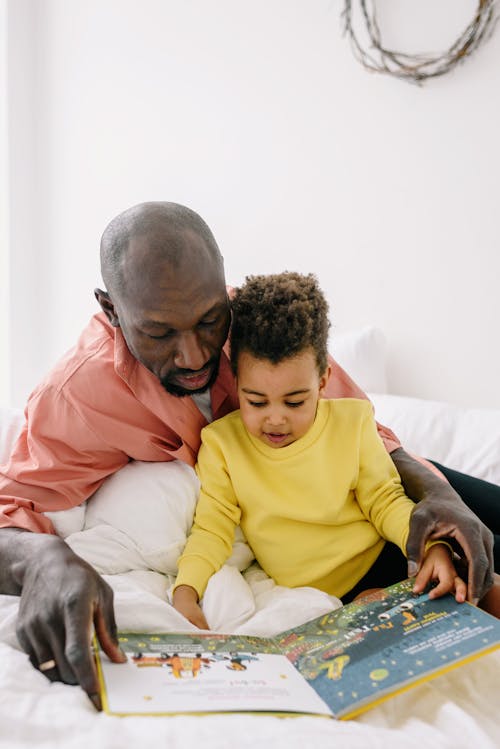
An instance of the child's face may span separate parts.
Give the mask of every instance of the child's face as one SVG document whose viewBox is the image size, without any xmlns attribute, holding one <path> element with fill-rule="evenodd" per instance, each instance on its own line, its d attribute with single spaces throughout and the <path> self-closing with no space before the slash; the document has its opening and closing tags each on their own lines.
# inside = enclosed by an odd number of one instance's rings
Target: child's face
<svg viewBox="0 0 500 749">
<path fill-rule="evenodd" d="M 280 448 L 290 444 L 304 435 L 314 423 L 318 400 L 328 380 L 329 368 L 321 377 L 318 372 L 315 356 L 310 348 L 298 355 L 274 364 L 268 360 L 256 358 L 246 351 L 241 352 L 238 361 L 238 375 L 237 380 L 241 417 L 248 432 L 271 447 Z"/>
</svg>

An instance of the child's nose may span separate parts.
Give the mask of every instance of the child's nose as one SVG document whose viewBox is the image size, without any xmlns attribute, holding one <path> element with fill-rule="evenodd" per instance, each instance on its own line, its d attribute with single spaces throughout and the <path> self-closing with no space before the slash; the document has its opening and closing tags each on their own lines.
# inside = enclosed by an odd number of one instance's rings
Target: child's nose
<svg viewBox="0 0 500 749">
<path fill-rule="evenodd" d="M 279 426 L 285 422 L 285 417 L 284 413 L 280 410 L 274 410 L 269 413 L 267 419 L 269 424 L 273 426 Z"/>
</svg>

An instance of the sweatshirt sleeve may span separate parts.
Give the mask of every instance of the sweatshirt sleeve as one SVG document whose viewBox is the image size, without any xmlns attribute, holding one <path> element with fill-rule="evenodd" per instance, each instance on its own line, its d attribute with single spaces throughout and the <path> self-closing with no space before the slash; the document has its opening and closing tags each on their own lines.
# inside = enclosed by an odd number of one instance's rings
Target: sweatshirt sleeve
<svg viewBox="0 0 500 749">
<path fill-rule="evenodd" d="M 356 488 L 356 497 L 365 517 L 372 523 L 382 537 L 398 545 L 405 555 L 411 512 L 415 505 L 405 494 L 399 475 L 377 432 L 371 409 L 366 407 L 360 424 L 359 447 L 359 470 Z"/>
<path fill-rule="evenodd" d="M 210 426 L 202 430 L 202 443 L 199 453 L 196 469 L 201 485 L 193 526 L 183 552 L 178 561 L 178 574 L 175 586 L 189 585 L 197 591 L 199 598 L 202 597 L 209 579 L 224 563 L 231 556 L 235 530 L 240 520 L 241 513 L 229 475 L 221 442 Z"/>
</svg>

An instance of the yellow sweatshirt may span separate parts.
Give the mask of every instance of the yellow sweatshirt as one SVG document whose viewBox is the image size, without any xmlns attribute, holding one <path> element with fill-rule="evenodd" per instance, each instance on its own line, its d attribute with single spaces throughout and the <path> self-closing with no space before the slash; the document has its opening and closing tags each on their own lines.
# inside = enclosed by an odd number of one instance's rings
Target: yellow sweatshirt
<svg viewBox="0 0 500 749">
<path fill-rule="evenodd" d="M 235 526 L 239 523 L 260 565 L 276 583 L 289 587 L 312 586 L 339 597 L 351 590 L 370 568 L 382 550 L 386 539 L 398 545 L 404 554 L 413 504 L 405 494 L 397 471 L 377 432 L 370 402 L 354 399 L 319 400 L 315 422 L 303 437 L 283 448 L 272 448 L 247 432 L 237 410 L 203 429 L 197 467 L 201 489 L 192 530 L 178 563 L 179 569 L 176 585 L 189 584 L 202 596 L 210 576 L 217 571 L 231 554 Z"/>
</svg>

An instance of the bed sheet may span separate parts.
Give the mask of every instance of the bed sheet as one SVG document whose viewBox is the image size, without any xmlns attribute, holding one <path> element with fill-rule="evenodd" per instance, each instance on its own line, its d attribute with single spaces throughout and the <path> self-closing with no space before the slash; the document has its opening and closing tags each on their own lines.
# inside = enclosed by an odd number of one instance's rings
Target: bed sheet
<svg viewBox="0 0 500 749">
<path fill-rule="evenodd" d="M 56 748 L 75 749 L 109 749 L 138 746 L 183 749 L 202 746 L 206 749 L 240 749 L 258 746 L 276 749 L 326 749 L 334 746 L 338 749 L 379 749 L 421 749 L 422 745 L 439 749 L 469 749 L 474 745 L 486 749 L 500 747 L 498 712 L 500 653 L 493 653 L 392 698 L 351 721 L 337 721 L 313 717 L 282 718 L 262 715 L 233 715 L 119 718 L 97 713 L 79 688 L 48 682 L 43 675 L 32 668 L 25 654 L 19 649 L 15 635 L 15 622 L 18 605 L 17 597 L 0 596 L 0 746 L 10 749 Z M 123 630 L 168 631 L 192 628 L 159 595 L 164 585 L 158 573 L 140 571 L 105 577 L 114 587 L 118 626 Z M 274 633 L 319 614 L 332 605 L 325 601 L 318 602 L 305 588 L 300 591 L 277 590 L 255 568 L 246 579 L 255 596 L 256 611 L 237 631 L 264 635 Z"/>
</svg>

